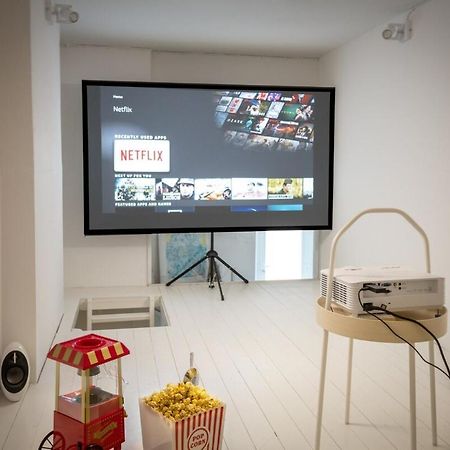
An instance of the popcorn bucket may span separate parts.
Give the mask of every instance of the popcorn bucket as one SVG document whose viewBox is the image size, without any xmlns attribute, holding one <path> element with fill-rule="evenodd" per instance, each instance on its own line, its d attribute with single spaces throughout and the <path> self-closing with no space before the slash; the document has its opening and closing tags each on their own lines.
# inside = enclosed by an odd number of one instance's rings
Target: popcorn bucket
<svg viewBox="0 0 450 450">
<path fill-rule="evenodd" d="M 143 444 L 143 450 L 220 450 L 222 446 L 225 412 L 225 405 L 223 404 L 215 408 L 176 421 L 168 419 L 145 404 L 144 399 L 139 399 Z"/>
</svg>

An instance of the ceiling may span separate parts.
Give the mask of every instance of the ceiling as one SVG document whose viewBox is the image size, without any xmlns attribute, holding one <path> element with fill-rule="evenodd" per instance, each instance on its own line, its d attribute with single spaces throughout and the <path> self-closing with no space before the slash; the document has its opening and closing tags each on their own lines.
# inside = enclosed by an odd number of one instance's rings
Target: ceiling
<svg viewBox="0 0 450 450">
<path fill-rule="evenodd" d="M 165 51 L 200 52 L 266 56 L 295 57 L 318 57 L 377 26 L 401 19 L 413 8 L 425 0 L 208 0 L 59 0 L 73 5 L 73 9 L 79 13 L 81 19 L 75 24 L 61 25 L 62 43 L 68 45 L 95 45 L 129 47 L 141 47 Z"/>
</svg>

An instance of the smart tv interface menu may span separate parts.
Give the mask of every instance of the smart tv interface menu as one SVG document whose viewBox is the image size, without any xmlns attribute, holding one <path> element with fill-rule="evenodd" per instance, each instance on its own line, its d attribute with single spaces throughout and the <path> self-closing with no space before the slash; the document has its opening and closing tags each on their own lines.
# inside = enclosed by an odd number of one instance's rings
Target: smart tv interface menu
<svg viewBox="0 0 450 450">
<path fill-rule="evenodd" d="M 236 230 L 289 229 L 323 229 L 331 227 L 333 147 L 334 88 L 265 87 L 139 83 L 113 83 L 83 80 L 85 223 L 85 234 L 104 234 Z"/>
</svg>

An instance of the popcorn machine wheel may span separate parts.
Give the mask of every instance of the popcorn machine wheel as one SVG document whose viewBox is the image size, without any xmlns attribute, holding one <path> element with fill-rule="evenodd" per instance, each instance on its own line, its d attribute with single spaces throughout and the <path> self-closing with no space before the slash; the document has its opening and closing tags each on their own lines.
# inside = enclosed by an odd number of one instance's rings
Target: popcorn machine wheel
<svg viewBox="0 0 450 450">
<path fill-rule="evenodd" d="M 43 450 L 51 449 L 56 450 L 103 450 L 103 448 L 97 444 L 93 444 L 87 445 L 84 449 L 81 443 L 71 445 L 70 447 L 65 448 L 65 441 L 63 435 L 57 431 L 50 431 L 43 439 L 38 449 Z"/>
</svg>

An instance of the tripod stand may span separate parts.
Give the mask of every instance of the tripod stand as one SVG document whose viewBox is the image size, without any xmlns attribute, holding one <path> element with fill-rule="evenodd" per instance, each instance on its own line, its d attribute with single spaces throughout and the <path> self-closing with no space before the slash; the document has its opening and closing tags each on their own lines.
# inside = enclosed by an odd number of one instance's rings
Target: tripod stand
<svg viewBox="0 0 450 450">
<path fill-rule="evenodd" d="M 210 246 L 210 250 L 206 254 L 206 255 L 182 272 L 170 281 L 166 283 L 166 286 L 170 286 L 170 285 L 200 264 L 208 258 L 208 273 L 207 280 L 209 284 L 209 288 L 214 288 L 214 281 L 217 281 L 219 288 L 222 302 L 224 299 L 224 297 L 221 285 L 220 274 L 218 270 L 217 265 L 216 259 L 224 265 L 231 271 L 247 284 L 248 280 L 245 278 L 226 262 L 222 259 L 214 249 L 214 232 L 211 232 Z"/>
</svg>

